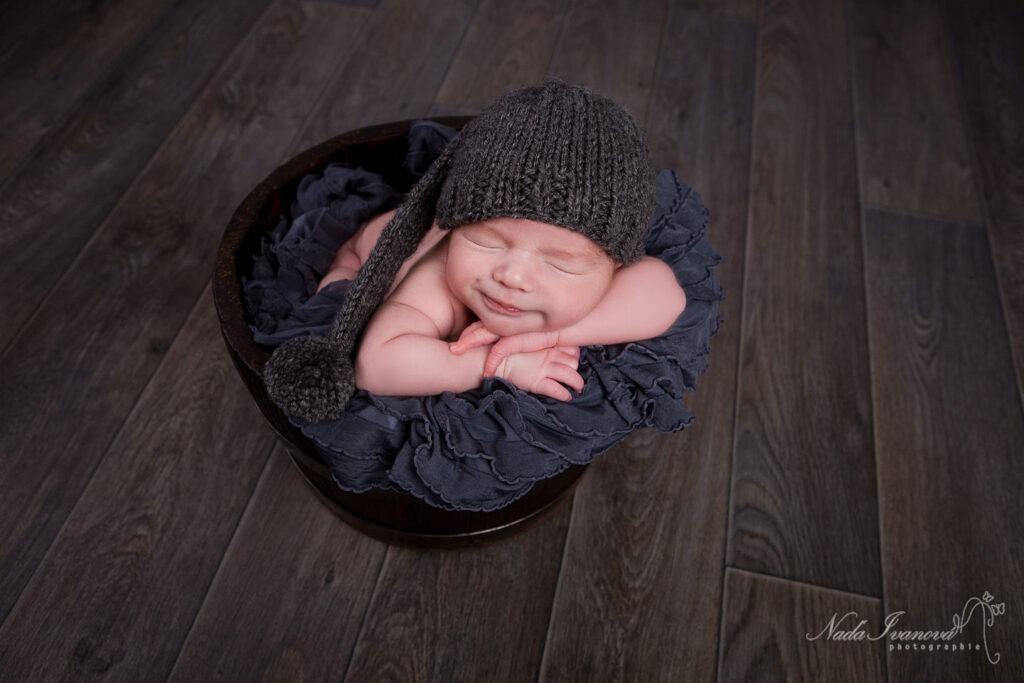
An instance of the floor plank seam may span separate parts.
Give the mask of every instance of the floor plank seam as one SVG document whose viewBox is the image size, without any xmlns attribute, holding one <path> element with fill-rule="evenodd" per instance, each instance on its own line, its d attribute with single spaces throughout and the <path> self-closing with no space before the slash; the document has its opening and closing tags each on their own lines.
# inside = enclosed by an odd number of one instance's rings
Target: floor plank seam
<svg viewBox="0 0 1024 683">
<path fill-rule="evenodd" d="M 376 541 L 372 541 L 385 546 L 374 582 L 373 587 L 371 591 L 356 631 L 356 635 L 342 671 L 339 680 L 345 682 L 347 678 L 357 648 L 362 636 L 365 625 L 379 587 L 380 585 L 384 567 L 389 556 L 393 549 L 391 545 Z"/>
<path fill-rule="evenodd" d="M 672 23 L 672 16 L 677 10 L 672 4 L 671 0 L 668 0 L 665 5 L 664 19 L 662 29 L 659 34 L 659 39 L 656 53 L 656 57 L 651 78 L 651 85 L 645 105 L 644 133 L 650 126 L 650 119 L 652 108 L 652 103 L 654 102 L 658 83 L 663 69 L 663 62 L 662 60 L 666 43 L 666 37 L 669 28 Z"/>
<path fill-rule="evenodd" d="M 563 13 L 558 35 L 555 40 L 549 61 L 544 73 L 548 79 L 555 75 L 552 73 L 552 66 L 557 58 L 561 47 L 569 20 L 576 3 L 570 3 L 569 8 Z"/>
<path fill-rule="evenodd" d="M 895 216 L 906 217 L 914 219 L 935 222 L 954 223 L 980 230 L 985 230 L 986 226 L 982 223 L 966 220 L 963 218 L 925 212 L 917 210 L 886 206 L 860 201 L 861 206 L 864 210 L 879 213 L 886 213 Z"/>
<path fill-rule="evenodd" d="M 871 207 L 862 201 L 862 162 L 863 156 L 860 137 L 857 133 L 860 114 L 857 103 L 857 72 L 853 14 L 855 9 L 850 0 L 845 0 L 844 9 L 846 24 L 847 54 L 849 77 L 849 90 L 852 120 L 853 149 L 856 167 L 857 215 L 861 254 L 861 277 L 864 306 L 864 326 L 867 342 L 866 346 L 868 375 L 868 397 L 870 409 L 872 461 L 874 467 L 875 481 L 876 520 L 877 524 L 876 543 L 878 557 L 877 570 L 880 607 L 884 610 L 885 581 L 883 542 L 884 525 L 881 498 L 881 484 L 878 463 L 878 445 L 875 395 L 872 368 L 870 309 L 871 302 L 868 296 L 867 257 L 866 212 Z M 881 658 L 883 681 L 889 681 L 887 657 L 883 654 Z"/>
<path fill-rule="evenodd" d="M 205 605 L 211 589 L 224 566 L 224 562 L 237 533 L 249 510 L 256 491 L 269 468 L 269 465 L 277 446 L 277 440 L 273 439 L 269 446 L 261 472 L 257 478 L 231 532 L 220 553 L 220 558 L 216 569 L 211 576 L 203 592 L 203 596 L 184 634 L 176 656 L 167 674 L 165 681 L 170 680 L 176 668 L 190 636 Z"/>
<path fill-rule="evenodd" d="M 563 571 L 566 565 L 566 559 L 576 504 L 576 497 L 579 487 L 572 493 L 569 516 L 563 540 L 563 546 L 556 575 L 555 586 L 549 611 L 549 616 L 545 632 L 545 637 L 540 660 L 537 671 L 536 683 L 540 683 L 547 664 L 552 624 L 554 620 L 555 611 L 562 582 Z"/>
<path fill-rule="evenodd" d="M 941 4 L 944 34 L 949 62 L 954 72 L 953 77 L 956 99 L 969 156 L 974 185 L 989 249 L 989 255 L 999 297 L 1004 329 L 1007 340 L 1012 362 L 1016 375 L 1017 393 L 1021 411 L 1024 413 L 1024 359 L 1017 356 L 1009 328 L 1008 303 L 1010 296 L 1004 289 L 994 257 L 995 251 L 992 241 L 991 216 L 986 195 L 983 188 L 980 170 L 980 161 L 967 104 L 964 65 L 957 60 L 949 4 L 949 0 L 944 0 Z"/>
<path fill-rule="evenodd" d="M 463 32 L 454 48 L 452 49 L 449 60 L 444 72 L 438 80 L 438 84 L 425 117 L 436 117 L 436 112 L 439 111 L 437 99 L 440 92 L 450 73 L 451 69 L 457 58 L 459 51 L 465 40 L 478 15 L 480 6 L 483 0 L 476 0 L 473 6 L 472 14 L 465 24 Z"/>
<path fill-rule="evenodd" d="M 877 595 L 819 584 L 799 579 L 777 575 L 761 571 L 749 569 L 728 563 L 725 563 L 725 569 L 731 570 L 757 576 L 766 579 L 798 585 L 803 587 L 846 595 L 876 600 L 881 600 L 881 596 Z"/>
<path fill-rule="evenodd" d="M 762 47 L 761 21 L 763 0 L 756 2 L 756 13 L 753 25 L 755 37 L 752 86 L 748 98 L 751 123 L 748 138 L 746 221 L 743 236 L 743 260 L 739 285 L 740 297 L 738 335 L 735 362 L 736 366 L 733 390 L 733 417 L 726 492 L 726 525 L 719 585 L 720 596 L 718 614 L 718 624 L 712 677 L 717 680 L 720 676 L 720 659 L 722 655 L 722 642 L 725 625 L 725 580 L 730 556 L 731 532 L 734 522 L 732 496 L 736 452 L 743 351 L 744 325 L 746 302 L 745 292 L 747 269 L 750 263 L 750 238 L 754 166 L 754 143 L 757 126 L 757 92 L 759 80 L 759 57 Z"/>
</svg>

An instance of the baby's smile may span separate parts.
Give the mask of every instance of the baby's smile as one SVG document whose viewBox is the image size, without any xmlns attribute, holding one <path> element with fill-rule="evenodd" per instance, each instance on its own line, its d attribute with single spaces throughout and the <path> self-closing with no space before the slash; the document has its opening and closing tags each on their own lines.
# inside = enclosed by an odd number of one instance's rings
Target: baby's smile
<svg viewBox="0 0 1024 683">
<path fill-rule="evenodd" d="M 500 314 L 514 316 L 522 315 L 526 312 L 522 309 L 521 309 L 490 297 L 487 295 L 482 293 L 485 303 L 494 311 Z"/>
</svg>

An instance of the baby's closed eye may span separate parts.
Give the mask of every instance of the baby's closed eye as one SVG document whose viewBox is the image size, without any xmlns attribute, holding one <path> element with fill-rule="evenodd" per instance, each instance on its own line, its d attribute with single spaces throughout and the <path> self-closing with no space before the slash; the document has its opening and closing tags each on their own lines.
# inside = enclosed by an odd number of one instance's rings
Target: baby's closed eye
<svg viewBox="0 0 1024 683">
<path fill-rule="evenodd" d="M 473 234 L 465 234 L 465 239 L 475 245 L 487 249 L 500 249 L 505 247 L 504 243 L 499 239 L 493 236 Z"/>
<path fill-rule="evenodd" d="M 585 264 L 579 264 L 581 263 L 552 260 L 545 261 L 547 265 L 562 273 L 570 275 L 581 275 L 586 273 L 587 269 Z"/>
</svg>

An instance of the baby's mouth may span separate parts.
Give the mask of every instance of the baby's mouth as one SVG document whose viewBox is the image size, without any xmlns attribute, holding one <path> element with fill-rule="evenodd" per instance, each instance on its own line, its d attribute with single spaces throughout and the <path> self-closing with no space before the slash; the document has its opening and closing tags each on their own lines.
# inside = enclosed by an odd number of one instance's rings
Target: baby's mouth
<svg viewBox="0 0 1024 683">
<path fill-rule="evenodd" d="M 496 312 L 506 315 L 519 315 L 525 312 L 522 309 L 512 306 L 491 298 L 484 294 L 482 295 L 487 306 Z"/>
</svg>

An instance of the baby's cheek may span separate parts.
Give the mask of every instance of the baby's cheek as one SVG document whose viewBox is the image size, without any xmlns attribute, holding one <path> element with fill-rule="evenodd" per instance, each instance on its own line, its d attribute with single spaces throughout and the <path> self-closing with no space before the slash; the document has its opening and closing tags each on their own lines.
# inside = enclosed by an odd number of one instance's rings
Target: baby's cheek
<svg viewBox="0 0 1024 683">
<path fill-rule="evenodd" d="M 570 326 L 583 319 L 593 308 L 588 300 L 570 296 L 559 296 L 545 312 L 545 331 L 559 330 Z"/>
<path fill-rule="evenodd" d="M 466 278 L 464 273 L 457 263 L 453 264 L 450 260 L 446 265 L 445 278 L 450 291 L 464 304 L 466 304 L 465 297 L 467 286 Z"/>
<path fill-rule="evenodd" d="M 562 318 L 556 329 L 562 329 L 572 325 L 586 318 L 600 303 L 610 288 L 611 278 L 599 278 L 595 276 L 579 283 L 574 287 L 567 289 L 561 299 L 562 303 L 561 308 Z"/>
</svg>

